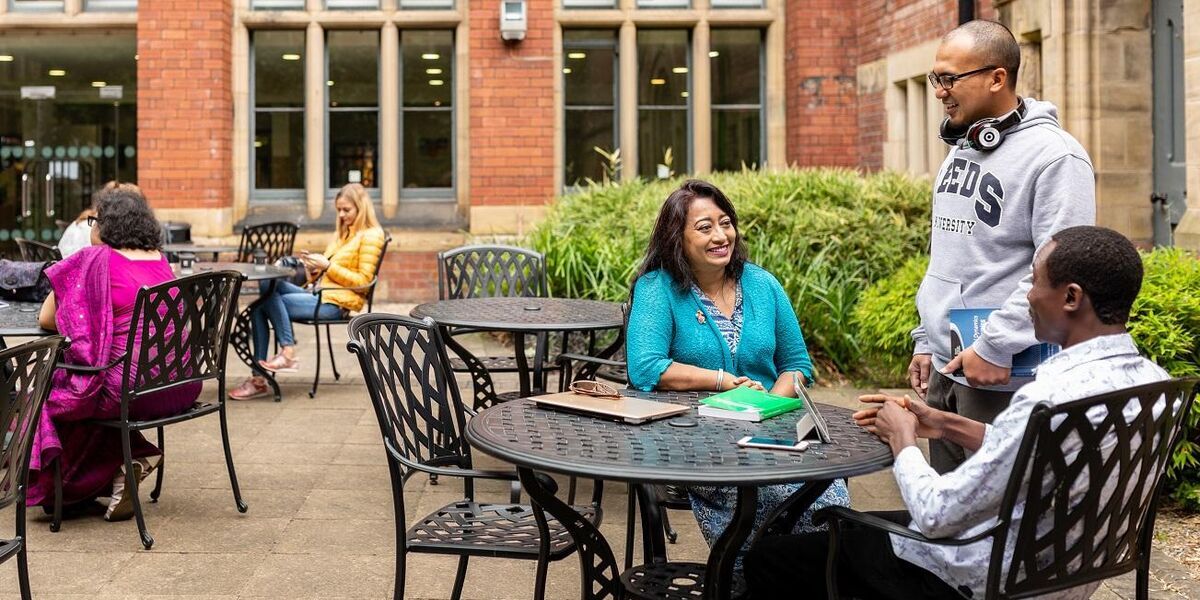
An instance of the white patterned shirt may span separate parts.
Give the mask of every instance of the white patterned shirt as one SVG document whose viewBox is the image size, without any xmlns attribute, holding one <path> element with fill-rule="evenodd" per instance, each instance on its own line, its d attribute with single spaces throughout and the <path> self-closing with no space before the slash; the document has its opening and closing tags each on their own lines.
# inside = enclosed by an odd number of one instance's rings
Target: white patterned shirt
<svg viewBox="0 0 1200 600">
<path fill-rule="evenodd" d="M 1116 390 L 1166 380 L 1169 374 L 1141 356 L 1129 334 L 1099 336 L 1064 350 L 1040 365 L 1035 380 L 1015 392 L 1010 405 L 987 427 L 980 449 L 955 470 L 940 476 L 927 462 L 917 446 L 905 448 L 895 458 L 894 475 L 913 520 L 909 527 L 931 538 L 967 538 L 993 527 L 1032 408 L 1042 400 L 1058 404 Z M 970 590 L 973 598 L 984 597 L 992 544 L 990 539 L 962 547 L 939 546 L 892 536 L 893 549 L 899 558 L 930 571 L 961 593 Z M 1021 496 L 1014 507 L 1001 581 L 1006 576 L 1025 503 Z M 1089 598 L 1099 584 L 1095 582 L 1041 597 L 1072 600 Z M 1133 403 L 1126 409 L 1127 418 L 1137 413 L 1139 404 Z M 1088 414 L 1098 424 L 1102 416 Z M 1166 405 L 1161 399 L 1156 409 Z"/>
</svg>

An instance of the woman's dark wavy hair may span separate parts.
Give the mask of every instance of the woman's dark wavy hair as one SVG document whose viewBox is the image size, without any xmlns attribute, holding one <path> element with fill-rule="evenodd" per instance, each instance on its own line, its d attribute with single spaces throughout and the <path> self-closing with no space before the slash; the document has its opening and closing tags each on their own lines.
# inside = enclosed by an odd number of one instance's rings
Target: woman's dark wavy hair
<svg viewBox="0 0 1200 600">
<path fill-rule="evenodd" d="M 99 236 L 103 243 L 114 249 L 161 250 L 162 242 L 161 226 L 155 217 L 139 187 L 129 183 L 119 183 L 114 181 L 107 184 L 93 196 L 94 207 L 97 212 Z"/>
<path fill-rule="evenodd" d="M 730 260 L 725 269 L 727 279 L 735 281 L 741 278 L 748 255 L 743 237 L 738 229 L 738 218 L 731 202 L 717 187 L 705 181 L 693 179 L 686 181 L 666 199 L 660 210 L 640 269 L 634 281 L 645 274 L 660 269 L 670 274 L 676 285 L 682 290 L 688 289 L 696 281 L 691 268 L 684 254 L 684 232 L 687 225 L 687 213 L 692 203 L 699 198 L 711 199 L 730 219 L 736 235 Z"/>
</svg>

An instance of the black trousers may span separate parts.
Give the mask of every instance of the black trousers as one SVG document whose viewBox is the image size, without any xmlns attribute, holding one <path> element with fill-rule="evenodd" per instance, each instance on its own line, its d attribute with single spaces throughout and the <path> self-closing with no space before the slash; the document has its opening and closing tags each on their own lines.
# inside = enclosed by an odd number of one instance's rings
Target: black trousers
<svg viewBox="0 0 1200 600">
<path fill-rule="evenodd" d="M 1015 392 L 986 390 L 971 388 L 933 370 L 930 374 L 929 386 L 926 401 L 932 407 L 957 414 L 984 423 L 992 423 L 1001 412 L 1008 407 Z M 969 455 L 964 448 L 942 439 L 929 440 L 930 456 L 930 464 L 940 474 L 944 474 L 956 468 L 964 462 Z"/>
<path fill-rule="evenodd" d="M 931 572 L 895 557 L 888 534 L 874 529 L 868 529 L 846 524 L 843 528 L 837 556 L 837 574 L 839 597 L 846 598 L 902 600 L 939 599 L 962 599 L 961 595 Z M 750 600 L 789 600 L 802 599 L 823 600 L 829 597 L 826 582 L 826 559 L 828 555 L 829 532 L 816 532 L 800 535 L 775 536 L 761 539 L 745 556 L 744 569 Z M 873 514 L 907 525 L 908 515 L 903 511 Z"/>
</svg>

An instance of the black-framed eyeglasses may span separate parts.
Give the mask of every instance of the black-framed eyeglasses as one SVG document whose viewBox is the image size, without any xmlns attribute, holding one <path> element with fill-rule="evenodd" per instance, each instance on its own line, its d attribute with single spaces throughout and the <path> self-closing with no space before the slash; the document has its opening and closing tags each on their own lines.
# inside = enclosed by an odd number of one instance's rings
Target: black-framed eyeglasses
<svg viewBox="0 0 1200 600">
<path fill-rule="evenodd" d="M 99 218 L 96 216 L 87 216 L 87 224 L 89 227 L 93 227 L 99 222 Z"/>
<path fill-rule="evenodd" d="M 940 88 L 947 91 L 952 89 L 956 81 L 978 74 L 999 68 L 999 67 L 991 65 L 959 74 L 938 74 L 931 72 L 928 74 L 927 79 L 934 88 Z"/>
</svg>

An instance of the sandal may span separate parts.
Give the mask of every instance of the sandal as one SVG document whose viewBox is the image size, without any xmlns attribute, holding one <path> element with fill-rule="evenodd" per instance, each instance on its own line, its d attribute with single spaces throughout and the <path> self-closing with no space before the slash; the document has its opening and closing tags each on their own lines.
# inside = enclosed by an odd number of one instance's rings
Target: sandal
<svg viewBox="0 0 1200 600">
<path fill-rule="evenodd" d="M 272 393 L 265 382 L 257 382 L 253 376 L 245 380 L 235 388 L 227 393 L 228 397 L 233 400 L 248 400 L 268 396 Z"/>
<path fill-rule="evenodd" d="M 262 360 L 258 361 L 259 366 L 268 371 L 275 373 L 294 373 L 299 371 L 299 361 L 296 359 L 289 359 L 281 353 L 268 360 Z"/>
<path fill-rule="evenodd" d="M 127 492 L 125 475 L 123 467 L 114 479 L 113 488 L 108 506 L 103 519 L 110 522 L 128 520 L 134 516 L 133 494 Z M 133 462 L 134 474 L 139 483 L 144 480 L 149 471 L 140 459 Z"/>
</svg>

